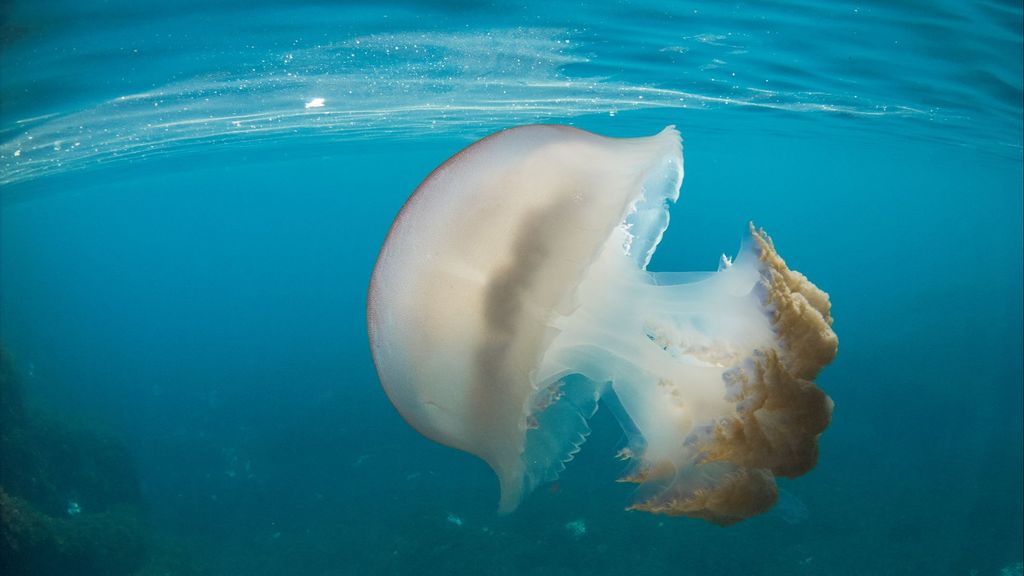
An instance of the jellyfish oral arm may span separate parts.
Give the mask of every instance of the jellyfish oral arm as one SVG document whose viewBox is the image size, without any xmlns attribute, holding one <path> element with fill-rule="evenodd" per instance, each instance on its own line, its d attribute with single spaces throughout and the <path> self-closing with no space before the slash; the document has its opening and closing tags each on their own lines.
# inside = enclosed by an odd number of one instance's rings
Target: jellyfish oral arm
<svg viewBox="0 0 1024 576">
<path fill-rule="evenodd" d="M 630 438 L 624 455 L 631 463 L 621 481 L 641 483 L 633 509 L 701 517 L 724 525 L 767 510 L 776 500 L 775 476 L 798 476 L 815 466 L 818 436 L 830 422 L 832 401 L 810 381 L 834 355 L 838 343 L 831 329 L 827 297 L 785 266 L 766 235 L 750 226 L 750 235 L 734 262 L 720 271 L 686 283 L 663 284 L 662 280 L 673 276 L 644 272 L 621 248 L 624 229 L 614 234 L 576 291 L 579 305 L 571 315 L 553 318 L 552 325 L 557 331 L 534 377 L 540 395 L 570 374 L 594 383 Z"/>
</svg>

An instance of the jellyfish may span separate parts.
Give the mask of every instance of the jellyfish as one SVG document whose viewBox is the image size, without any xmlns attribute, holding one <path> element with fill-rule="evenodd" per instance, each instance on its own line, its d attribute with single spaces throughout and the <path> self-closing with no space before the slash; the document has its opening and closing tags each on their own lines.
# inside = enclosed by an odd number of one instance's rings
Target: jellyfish
<svg viewBox="0 0 1024 576">
<path fill-rule="evenodd" d="M 600 407 L 611 412 L 625 434 L 623 481 L 637 484 L 630 510 L 704 519 L 724 526 L 769 510 L 778 497 L 776 478 L 801 476 L 816 465 L 819 436 L 830 422 L 833 402 L 812 380 L 837 352 L 828 295 L 784 263 L 767 233 L 751 225 L 734 260 L 722 255 L 717 271 L 704 273 L 653 273 L 646 269 L 669 223 L 669 206 L 677 201 L 683 176 L 682 138 L 672 125 L 650 138 L 608 138 L 568 126 L 530 125 L 501 131 L 474 143 L 435 169 L 410 197 L 393 222 L 374 268 L 367 303 L 369 341 L 378 376 L 388 397 L 402 417 L 426 438 L 480 457 L 496 472 L 500 487 L 499 512 L 512 512 L 536 486 L 555 480 L 589 436 L 589 420 Z"/>
</svg>

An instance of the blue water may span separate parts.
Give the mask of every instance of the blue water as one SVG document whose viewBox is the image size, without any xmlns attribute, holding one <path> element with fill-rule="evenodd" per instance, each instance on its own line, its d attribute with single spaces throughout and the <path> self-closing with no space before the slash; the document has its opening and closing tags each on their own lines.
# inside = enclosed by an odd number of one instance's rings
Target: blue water
<svg viewBox="0 0 1024 576">
<path fill-rule="evenodd" d="M 140 486 L 148 555 L 131 574 L 823 574 L 1021 574 L 1022 544 L 1022 6 L 1014 1 L 774 2 L 472 2 L 422 3 L 15 1 L 0 7 L 0 338 L 20 373 L 27 405 L 37 412 L 99 430 L 127 446 Z M 651 270 L 714 270 L 721 252 L 734 253 L 750 219 L 770 232 L 786 261 L 831 294 L 840 354 L 816 381 L 835 401 L 834 421 L 822 437 L 820 463 L 810 474 L 781 484 L 787 495 L 776 511 L 724 529 L 696 520 L 624 512 L 631 490 L 616 482 L 621 431 L 599 410 L 593 436 L 557 484 L 541 488 L 512 516 L 496 516 L 498 483 L 485 463 L 422 438 L 398 416 L 379 387 L 366 340 L 364 310 L 370 272 L 391 220 L 412 190 L 437 165 L 479 137 L 509 126 L 536 122 L 566 123 L 607 135 L 641 137 L 674 123 L 683 135 L 687 177 Z M 71 493 L 85 517 L 91 512 L 87 496 Z"/>
</svg>

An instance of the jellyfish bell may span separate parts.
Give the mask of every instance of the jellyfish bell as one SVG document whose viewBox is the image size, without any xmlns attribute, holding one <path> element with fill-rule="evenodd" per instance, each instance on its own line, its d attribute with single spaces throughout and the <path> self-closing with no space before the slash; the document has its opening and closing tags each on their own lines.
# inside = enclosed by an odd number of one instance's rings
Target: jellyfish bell
<svg viewBox="0 0 1024 576">
<path fill-rule="evenodd" d="M 610 409 L 626 434 L 629 445 L 617 455 L 630 463 L 621 481 L 640 483 L 632 509 L 697 517 L 725 525 L 768 510 L 777 498 L 775 477 L 802 475 L 816 464 L 818 436 L 829 423 L 833 403 L 812 381 L 837 352 L 828 296 L 783 262 L 767 234 L 752 227 L 735 261 L 723 257 L 718 271 L 705 274 L 652 273 L 645 270 L 669 222 L 668 206 L 677 200 L 683 175 L 682 143 L 674 126 L 646 138 L 613 139 L 565 126 L 537 125 L 503 130 L 468 147 L 432 172 L 398 213 L 378 258 L 368 295 L 368 325 L 372 353 L 383 388 L 401 415 L 424 436 L 483 458 L 496 472 L 501 488 L 500 511 L 511 512 L 536 485 L 555 480 L 589 435 L 588 420 L 601 405 Z"/>
</svg>

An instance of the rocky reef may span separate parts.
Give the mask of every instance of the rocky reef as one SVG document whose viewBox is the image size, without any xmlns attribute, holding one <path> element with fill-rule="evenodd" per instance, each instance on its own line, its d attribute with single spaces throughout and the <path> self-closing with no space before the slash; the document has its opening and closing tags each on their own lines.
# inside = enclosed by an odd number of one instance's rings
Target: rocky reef
<svg viewBox="0 0 1024 576">
<path fill-rule="evenodd" d="M 25 407 L 22 385 L 10 355 L 0 348 L 0 573 L 11 575 L 129 575 L 145 571 L 148 558 L 139 485 L 133 462 L 126 447 L 116 439 L 86 428 L 38 415 Z"/>
</svg>

